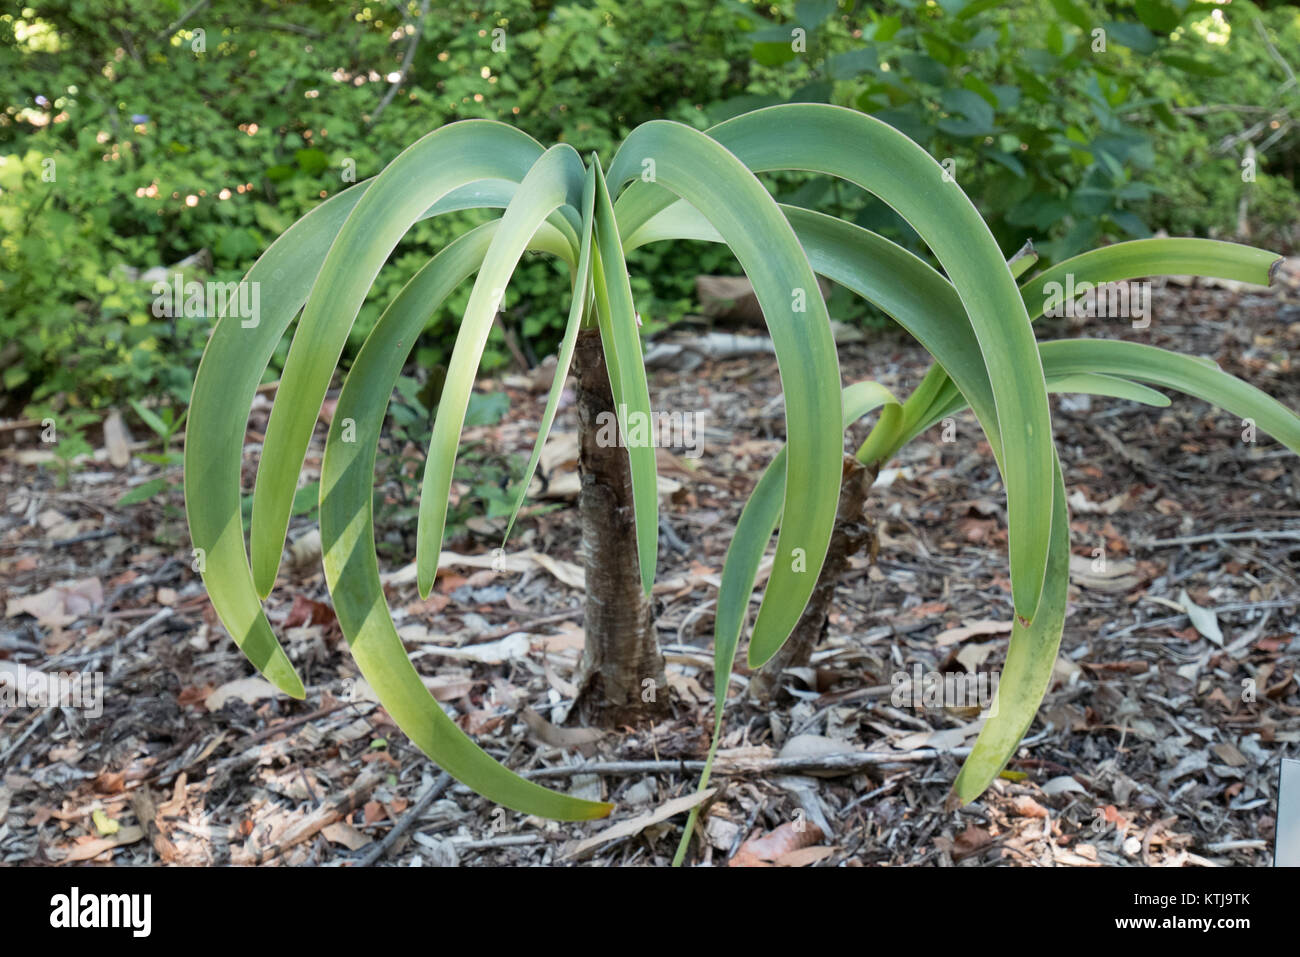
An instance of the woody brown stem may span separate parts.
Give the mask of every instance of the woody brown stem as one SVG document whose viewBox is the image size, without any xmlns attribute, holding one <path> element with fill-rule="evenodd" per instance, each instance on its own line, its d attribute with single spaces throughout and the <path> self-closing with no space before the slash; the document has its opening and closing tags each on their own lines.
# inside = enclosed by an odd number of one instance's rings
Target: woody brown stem
<svg viewBox="0 0 1300 957">
<path fill-rule="evenodd" d="M 630 464 L 627 449 L 607 440 L 612 429 L 601 427 L 615 411 L 599 331 L 585 329 L 578 334 L 573 363 L 576 378 L 579 427 L 580 512 L 583 562 L 586 576 L 585 643 L 576 709 L 584 724 L 601 727 L 634 726 L 666 716 L 669 702 L 662 654 L 658 646 L 651 599 L 642 589 L 637 549 Z"/>
<path fill-rule="evenodd" d="M 762 669 L 752 676 L 748 694 L 757 700 L 770 700 L 777 695 L 781 673 L 789 668 L 807 666 L 814 650 L 824 637 L 835 588 L 848 568 L 851 557 L 866 549 L 874 556 L 877 545 L 873 523 L 865 514 L 865 503 L 879 468 L 878 464 L 864 466 L 851 456 L 845 454 L 840 494 L 835 523 L 826 557 L 810 600 L 787 641 Z"/>
</svg>

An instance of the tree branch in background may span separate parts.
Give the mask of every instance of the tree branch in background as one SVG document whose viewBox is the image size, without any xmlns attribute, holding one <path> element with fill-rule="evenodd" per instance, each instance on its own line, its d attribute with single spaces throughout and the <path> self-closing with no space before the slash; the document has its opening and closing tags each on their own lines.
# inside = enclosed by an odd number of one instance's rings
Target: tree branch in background
<svg viewBox="0 0 1300 957">
<path fill-rule="evenodd" d="M 169 38 L 191 18 L 207 6 L 210 0 L 200 0 L 187 11 L 177 20 L 155 37 L 156 41 L 160 42 Z"/>
<path fill-rule="evenodd" d="M 428 12 L 429 0 L 422 0 L 418 21 L 403 59 L 398 78 L 391 85 L 366 126 L 373 126 L 395 96 L 398 89 L 405 81 L 417 47 L 422 35 L 423 26 Z"/>
</svg>

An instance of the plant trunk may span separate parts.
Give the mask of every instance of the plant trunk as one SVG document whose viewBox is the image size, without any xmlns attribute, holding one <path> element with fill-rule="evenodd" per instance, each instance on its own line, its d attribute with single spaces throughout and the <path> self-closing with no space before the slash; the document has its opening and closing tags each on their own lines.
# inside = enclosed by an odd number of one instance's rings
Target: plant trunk
<svg viewBox="0 0 1300 957">
<path fill-rule="evenodd" d="M 614 415 L 614 405 L 599 331 L 583 329 L 577 337 L 573 365 L 577 383 L 577 407 L 579 422 L 580 517 L 586 594 L 585 645 L 575 709 L 584 724 L 597 727 L 636 726 L 666 716 L 669 704 L 663 657 L 658 645 L 651 598 L 642 591 L 637 551 L 630 466 L 627 450 L 615 442 L 600 443 L 601 425 L 611 420 L 601 414 Z"/>
<path fill-rule="evenodd" d="M 874 559 L 877 543 L 873 522 L 865 515 L 865 503 L 878 472 L 879 465 L 864 466 L 850 455 L 845 455 L 841 487 L 835 523 L 826 558 L 810 600 L 787 641 L 766 665 L 751 677 L 749 693 L 755 700 L 768 701 L 778 695 L 781 673 L 789 668 L 808 666 L 812 653 L 826 632 L 829 612 L 836 586 L 848 568 L 850 558 L 868 547 Z"/>
</svg>

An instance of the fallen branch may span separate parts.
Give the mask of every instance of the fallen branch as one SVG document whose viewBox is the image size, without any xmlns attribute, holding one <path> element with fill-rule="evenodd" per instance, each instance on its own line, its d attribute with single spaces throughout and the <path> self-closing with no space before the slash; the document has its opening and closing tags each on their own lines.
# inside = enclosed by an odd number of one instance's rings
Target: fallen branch
<svg viewBox="0 0 1300 957">
<path fill-rule="evenodd" d="M 450 776 L 444 772 L 431 784 L 417 801 L 392 827 L 384 838 L 356 866 L 365 867 L 372 866 L 390 850 L 398 840 L 428 809 L 449 787 L 452 780 Z"/>
<path fill-rule="evenodd" d="M 1169 547 L 1229 540 L 1300 540 L 1300 529 L 1293 530 L 1226 532 L 1218 532 L 1161 539 L 1142 540 L 1140 538 L 1133 543 L 1138 547 L 1149 548 Z"/>
<path fill-rule="evenodd" d="M 970 746 L 950 749 L 920 749 L 903 752 L 856 751 L 783 758 L 756 758 L 725 760 L 720 755 L 711 772 L 715 775 L 784 774 L 830 771 L 851 774 L 872 767 L 928 761 L 944 756 L 965 757 L 971 752 Z M 666 773 L 697 774 L 703 771 L 706 762 L 700 760 L 643 760 L 567 765 L 536 769 L 524 775 L 530 778 L 567 777 L 584 774 L 615 776 Z"/>
<path fill-rule="evenodd" d="M 386 772 L 379 770 L 371 770 L 361 776 L 343 793 L 310 813 L 305 817 L 289 827 L 277 843 L 248 855 L 251 863 L 261 864 L 280 856 L 293 847 L 312 838 L 324 828 L 336 822 L 362 805 L 370 795 L 386 779 Z"/>
<path fill-rule="evenodd" d="M 156 625 L 171 618 L 175 613 L 172 607 L 164 607 L 145 621 L 128 632 L 123 639 L 123 643 L 128 643 L 145 634 Z"/>
<path fill-rule="evenodd" d="M 429 7 L 429 0 L 422 0 L 421 6 L 414 30 L 400 68 L 398 78 L 392 82 L 388 90 L 368 122 L 367 127 L 372 127 L 377 121 L 396 94 L 401 85 L 406 82 L 413 58 L 421 38 Z"/>
<path fill-rule="evenodd" d="M 262 730 L 248 735 L 238 740 L 231 746 L 234 751 L 242 751 L 249 746 L 279 733 L 288 731 L 303 724 L 308 723 L 354 705 L 354 702 L 346 701 L 321 708 L 306 714 L 274 724 Z"/>
</svg>

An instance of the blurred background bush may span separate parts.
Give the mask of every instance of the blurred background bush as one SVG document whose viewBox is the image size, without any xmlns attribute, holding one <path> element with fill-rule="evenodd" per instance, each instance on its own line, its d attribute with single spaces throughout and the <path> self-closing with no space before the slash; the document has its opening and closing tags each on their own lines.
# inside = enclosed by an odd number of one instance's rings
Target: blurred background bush
<svg viewBox="0 0 1300 957">
<path fill-rule="evenodd" d="M 770 4 L 692 0 L 305 2 L 56 0 L 0 15 L 0 367 L 5 395 L 0 417 L 96 409 L 146 395 L 184 405 L 211 320 L 153 316 L 151 279 L 190 256 L 211 280 L 235 281 L 279 233 L 325 197 L 372 175 L 421 135 L 452 121 L 478 116 L 516 125 L 546 144 L 562 141 L 610 160 L 620 138 L 644 120 L 667 118 L 703 128 L 747 109 L 793 100 L 828 102 L 870 113 L 908 133 L 944 163 L 982 211 L 1007 254 L 1030 238 L 1049 261 L 1098 243 L 1167 232 L 1245 240 L 1289 253 L 1296 242 L 1297 88 L 1293 69 L 1300 60 L 1300 13 L 1291 5 L 1147 0 L 1103 4 L 1086 0 L 892 0 L 803 0 Z M 568 280 L 551 262 L 529 258 L 516 276 L 484 367 L 535 361 L 557 344 L 567 308 Z M 712 245 L 680 244 L 634 254 L 634 291 L 650 329 L 693 309 L 695 275 L 736 271 L 729 255 Z M 848 186 L 788 174 L 768 181 L 783 201 L 850 215 L 861 224 L 915 244 L 893 212 Z M 446 217 L 420 224 L 394 253 L 364 309 L 350 348 L 355 349 L 396 290 L 466 222 Z M 420 367 L 436 370 L 450 343 L 432 332 L 418 346 Z M 879 321 L 838 293 L 830 303 L 837 319 Z M 468 299 L 468 287 L 449 304 L 453 315 Z"/>
</svg>

